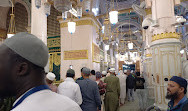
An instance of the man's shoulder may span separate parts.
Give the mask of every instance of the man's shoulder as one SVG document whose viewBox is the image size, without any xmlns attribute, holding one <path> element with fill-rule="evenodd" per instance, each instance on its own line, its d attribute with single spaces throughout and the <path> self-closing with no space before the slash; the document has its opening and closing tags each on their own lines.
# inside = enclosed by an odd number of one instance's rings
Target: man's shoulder
<svg viewBox="0 0 188 111">
<path fill-rule="evenodd" d="M 16 109 L 11 111 L 31 111 L 30 109 L 32 109 L 32 111 L 33 111 L 33 109 L 34 107 L 34 110 L 47 111 L 51 111 L 51 110 L 55 111 L 59 111 L 59 109 L 64 109 L 73 111 L 77 111 L 73 109 L 75 109 L 75 108 L 79 111 L 80 107 L 72 100 L 65 96 L 61 95 L 58 94 L 51 91 L 43 91 L 36 93 L 32 95 L 22 102 L 19 106 L 15 108 Z M 44 107 L 41 107 L 42 106 Z"/>
</svg>

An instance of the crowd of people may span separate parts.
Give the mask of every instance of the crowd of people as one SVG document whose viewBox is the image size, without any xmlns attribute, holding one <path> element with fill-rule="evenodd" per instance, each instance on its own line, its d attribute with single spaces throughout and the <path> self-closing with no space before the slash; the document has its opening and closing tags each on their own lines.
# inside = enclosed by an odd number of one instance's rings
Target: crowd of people
<svg viewBox="0 0 188 111">
<path fill-rule="evenodd" d="M 90 69 L 84 66 L 81 70 L 81 77 L 77 79 L 75 77 L 75 71 L 72 69 L 68 69 L 66 74 L 66 78 L 58 87 L 52 84 L 55 79 L 55 74 L 51 73 L 46 74 L 44 68 L 47 64 L 48 60 L 48 49 L 46 45 L 39 39 L 35 36 L 31 34 L 27 33 L 18 33 L 12 37 L 5 40 L 0 46 L 0 98 L 3 99 L 7 97 L 13 97 L 17 100 L 12 105 L 11 111 L 102 111 L 117 111 L 119 107 L 125 104 L 126 97 L 129 102 L 135 101 L 134 93 L 136 90 L 139 100 L 139 107 L 141 111 L 144 111 L 146 108 L 147 95 L 146 91 L 147 85 L 146 86 L 147 81 L 143 74 L 129 70 L 119 71 L 119 75 L 114 68 L 110 68 L 107 72 L 105 71 L 99 72 L 94 70 L 90 71 Z M 169 80 L 167 90 L 166 99 L 170 99 L 167 111 L 188 111 L 188 100 L 186 96 L 187 90 L 187 82 L 183 77 L 174 76 Z"/>
<path fill-rule="evenodd" d="M 55 74 L 51 73 L 51 72 L 46 75 L 47 84 L 51 80 L 50 84 L 48 84 L 51 89 L 53 91 L 61 95 L 67 96 L 68 97 L 74 101 L 80 106 L 83 111 L 117 111 L 119 107 L 124 105 L 126 100 L 126 94 L 129 102 L 131 102 L 134 101 L 134 93 L 137 89 L 138 93 L 140 110 L 145 110 L 146 108 L 146 94 L 147 94 L 144 87 L 145 79 L 142 77 L 140 77 L 140 73 L 138 71 L 135 75 L 133 71 L 129 70 L 123 70 L 125 71 L 120 70 L 119 73 L 116 73 L 115 68 L 111 68 L 107 71 L 103 71 L 101 72 L 93 70 L 90 71 L 90 69 L 84 66 L 81 70 L 81 77 L 77 79 L 75 79 L 75 71 L 72 69 L 68 69 L 66 74 L 66 78 L 64 82 L 60 83 L 60 85 L 56 88 L 52 84 L 52 82 L 55 78 Z"/>
</svg>

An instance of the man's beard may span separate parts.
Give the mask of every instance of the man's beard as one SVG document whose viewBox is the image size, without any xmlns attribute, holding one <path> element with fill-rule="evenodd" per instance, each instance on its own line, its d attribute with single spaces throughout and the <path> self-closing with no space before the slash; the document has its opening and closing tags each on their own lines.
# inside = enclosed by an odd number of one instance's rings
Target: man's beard
<svg viewBox="0 0 188 111">
<path fill-rule="evenodd" d="M 170 99 L 174 100 L 177 99 L 178 95 L 178 92 L 173 93 L 175 94 L 168 94 L 167 92 L 166 97 L 166 99 Z"/>
</svg>

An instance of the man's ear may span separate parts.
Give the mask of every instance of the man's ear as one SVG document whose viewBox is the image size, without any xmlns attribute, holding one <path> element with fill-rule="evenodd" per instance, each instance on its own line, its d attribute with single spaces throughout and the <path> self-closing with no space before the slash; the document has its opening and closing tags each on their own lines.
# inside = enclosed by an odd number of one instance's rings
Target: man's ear
<svg viewBox="0 0 188 111">
<path fill-rule="evenodd" d="M 182 93 L 183 92 L 184 94 L 184 89 L 185 91 L 184 87 L 180 87 L 180 88 L 179 92 Z"/>
<path fill-rule="evenodd" d="M 25 62 L 21 62 L 23 63 L 18 63 L 16 67 L 16 71 L 17 75 L 22 76 L 26 75 L 29 71 L 29 64 Z"/>
</svg>

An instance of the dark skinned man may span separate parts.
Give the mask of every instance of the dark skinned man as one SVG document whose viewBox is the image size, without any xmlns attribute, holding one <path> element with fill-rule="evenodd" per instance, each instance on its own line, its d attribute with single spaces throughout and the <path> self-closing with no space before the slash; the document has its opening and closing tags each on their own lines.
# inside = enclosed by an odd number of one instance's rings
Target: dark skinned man
<svg viewBox="0 0 188 111">
<path fill-rule="evenodd" d="M 35 36 L 31 34 L 25 33 L 19 33 L 14 36 L 5 40 L 3 44 L 0 45 L 0 96 L 3 97 L 14 96 L 16 97 L 16 101 L 14 103 L 11 111 L 81 111 L 80 107 L 74 102 L 68 98 L 57 94 L 51 91 L 47 85 L 46 86 L 45 77 L 45 73 L 44 68 L 46 65 L 48 61 L 48 49 L 46 45 L 39 39 Z"/>
</svg>

